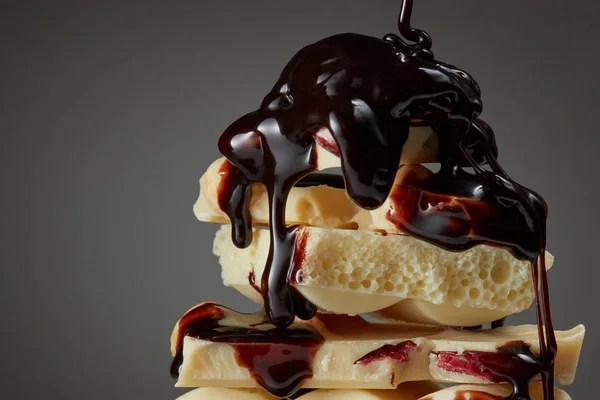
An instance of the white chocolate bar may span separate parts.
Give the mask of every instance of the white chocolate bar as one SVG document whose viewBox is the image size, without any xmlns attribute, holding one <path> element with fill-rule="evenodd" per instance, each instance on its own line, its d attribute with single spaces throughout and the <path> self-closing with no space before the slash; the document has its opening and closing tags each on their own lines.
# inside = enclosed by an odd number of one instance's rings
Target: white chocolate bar
<svg viewBox="0 0 600 400">
<path fill-rule="evenodd" d="M 303 188 L 294 188 L 291 192 L 287 202 L 286 213 L 286 221 L 291 224 L 296 224 L 331 227 L 358 226 L 352 219 L 359 216 L 359 208 L 347 196 L 344 190 L 323 186 Z M 197 218 L 202 221 L 223 223 L 229 221 L 228 217 L 220 208 L 218 202 L 218 190 L 221 179 L 220 169 L 226 159 L 221 157 L 212 164 L 200 180 L 201 191 L 198 199 L 194 207 L 194 212 Z M 412 128 L 408 140 L 403 149 L 401 163 L 416 163 L 437 161 L 437 136 L 427 127 Z M 250 205 L 250 211 L 255 225 L 268 225 L 268 206 L 266 189 L 263 185 L 253 184 Z M 341 167 L 341 159 L 318 145 L 316 145 L 317 163 L 317 170 Z M 327 141 L 333 141 L 327 130 L 321 130 L 316 135 Z M 366 218 L 362 214 L 361 219 Z"/>
<path fill-rule="evenodd" d="M 303 388 L 392 389 L 402 382 L 428 380 L 448 381 L 455 383 L 490 383 L 480 378 L 467 373 L 449 373 L 438 366 L 436 353 L 449 352 L 460 354 L 466 351 L 493 352 L 508 342 L 521 341 L 531 346 L 532 353 L 539 354 L 537 327 L 529 325 L 482 331 L 469 331 L 412 324 L 390 324 L 370 323 L 360 317 L 332 315 L 321 315 L 309 321 L 299 321 L 295 323 L 315 329 L 324 337 L 324 342 L 316 352 L 312 364 L 312 377 L 304 382 Z M 234 348 L 231 344 L 214 342 L 186 336 L 183 341 L 183 359 L 176 387 L 205 387 L 254 388 L 258 387 L 249 370 L 237 363 Z M 558 383 L 565 385 L 573 381 L 585 332 L 584 327 L 580 325 L 568 331 L 556 331 L 558 350 L 555 366 L 555 376 Z M 400 346 L 410 341 L 413 345 L 405 360 L 397 361 L 386 356 L 365 363 L 357 361 L 386 345 Z M 243 316 L 244 321 L 259 321 L 265 314 Z M 242 322 L 227 322 L 236 326 Z M 175 329 L 173 339 L 178 335 Z"/>
<path fill-rule="evenodd" d="M 342 314 L 358 314 L 378 311 L 383 317 L 423 323 L 459 326 L 476 326 L 522 311 L 530 306 L 534 298 L 530 263 L 515 258 L 505 249 L 482 245 L 463 252 L 450 252 L 412 237 L 403 235 L 383 235 L 375 232 L 307 227 L 299 227 L 296 243 L 302 243 L 304 247 L 296 250 L 303 253 L 300 265 L 296 265 L 295 288 L 310 301 L 326 312 Z M 249 282 L 249 275 L 252 271 L 260 282 L 269 249 L 269 231 L 255 228 L 251 246 L 243 250 L 235 247 L 230 238 L 230 228 L 227 224 L 217 232 L 213 249 L 222 267 L 223 282 L 261 305 L 262 297 Z M 553 257 L 547 254 L 548 267 L 553 264 Z"/>
</svg>

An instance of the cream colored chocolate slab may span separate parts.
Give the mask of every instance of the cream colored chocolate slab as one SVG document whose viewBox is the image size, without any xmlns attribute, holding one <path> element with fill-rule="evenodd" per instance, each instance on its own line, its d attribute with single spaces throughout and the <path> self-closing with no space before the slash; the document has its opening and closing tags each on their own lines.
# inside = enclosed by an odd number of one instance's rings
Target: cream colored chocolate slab
<svg viewBox="0 0 600 400">
<path fill-rule="evenodd" d="M 325 186 L 313 186 L 315 187 L 294 188 L 289 195 L 286 210 L 286 221 L 291 224 L 340 227 L 351 226 L 356 227 L 356 223 L 352 222 L 352 218 L 357 214 L 359 209 L 347 196 L 345 190 L 332 188 Z M 213 163 L 202 177 L 200 181 L 201 190 L 199 198 L 194 207 L 194 213 L 199 220 L 210 222 L 229 223 L 229 218 L 220 208 L 218 202 L 218 189 L 221 178 L 220 169 L 227 159 L 221 158 Z M 268 225 L 269 217 L 268 202 L 266 188 L 261 184 L 252 184 L 249 209 L 252 216 L 254 225 L 263 226 Z"/>
<path fill-rule="evenodd" d="M 481 381 L 467 374 L 445 373 L 436 366 L 435 352 L 444 351 L 458 352 L 469 351 L 488 351 L 495 352 L 497 348 L 511 341 L 521 340 L 530 345 L 534 353 L 539 353 L 539 344 L 535 327 L 530 325 L 475 332 L 412 324 L 378 324 L 370 323 L 359 317 L 332 315 L 322 315 L 307 322 L 297 320 L 296 324 L 306 324 L 319 331 L 325 340 L 316 353 L 313 362 L 313 377 L 304 383 L 303 388 L 391 389 L 403 382 L 427 380 L 437 380 L 458 383 L 472 383 Z M 176 387 L 211 387 L 254 388 L 258 385 L 251 377 L 250 372 L 236 362 L 234 349 L 230 344 L 212 342 L 185 336 L 183 347 L 183 361 Z M 557 331 L 558 352 L 555 367 L 556 381 L 561 384 L 570 384 L 574 378 L 585 330 L 583 326 L 578 326 L 568 331 Z M 397 361 L 386 358 L 366 364 L 354 363 L 364 356 L 386 345 L 396 345 L 409 340 L 417 346 L 410 352 L 407 360 Z"/>
<path fill-rule="evenodd" d="M 345 314 L 359 314 L 379 311 L 382 317 L 425 323 L 458 326 L 473 326 L 483 324 L 527 309 L 534 299 L 530 263 L 516 259 L 506 250 L 496 247 L 481 245 L 464 252 L 450 252 L 415 238 L 403 235 L 383 235 L 376 232 L 308 227 L 299 227 L 297 235 L 298 252 L 303 256 L 297 258 L 296 275 L 291 278 L 296 281 L 295 287 L 310 301 L 326 312 Z M 269 231 L 254 228 L 252 244 L 246 250 L 233 246 L 229 225 L 223 225 L 216 235 L 213 250 L 221 265 L 223 282 L 260 304 L 263 298 L 249 283 L 248 277 L 252 271 L 259 279 L 262 275 L 269 250 Z M 548 266 L 552 265 L 553 257 L 548 254 Z"/>
<path fill-rule="evenodd" d="M 496 398 L 504 399 L 510 395 L 513 388 L 509 385 L 498 385 L 494 384 L 484 385 L 466 385 L 460 384 L 432 393 L 421 398 L 420 400 L 484 400 L 493 400 Z M 529 393 L 531 400 L 543 400 L 543 389 L 541 383 L 537 382 L 531 385 L 529 389 Z M 554 400 L 571 400 L 571 397 L 565 392 L 558 388 L 554 388 Z M 484 395 L 492 395 L 487 397 Z"/>
<path fill-rule="evenodd" d="M 347 196 L 344 190 L 321 186 L 304 188 L 294 188 L 291 192 L 287 202 L 286 215 L 286 221 L 291 224 L 296 224 L 331 227 L 344 227 L 349 226 L 356 227 L 356 223 L 351 220 L 358 214 L 359 209 Z M 194 207 L 194 213 L 199 220 L 210 222 L 229 222 L 227 215 L 221 210 L 218 204 L 218 190 L 222 176 L 219 169 L 227 160 L 221 157 L 211 165 L 200 180 L 200 195 Z M 429 128 L 423 127 L 412 128 L 408 140 L 403 150 L 401 163 L 414 163 L 433 162 L 437 160 L 437 137 Z M 255 225 L 268 225 L 269 216 L 266 188 L 259 184 L 252 184 L 251 189 L 250 211 Z M 317 159 L 317 170 L 341 167 L 341 159 L 318 145 L 316 147 Z M 326 142 L 334 142 L 327 130 L 321 130 L 316 135 Z"/>
</svg>

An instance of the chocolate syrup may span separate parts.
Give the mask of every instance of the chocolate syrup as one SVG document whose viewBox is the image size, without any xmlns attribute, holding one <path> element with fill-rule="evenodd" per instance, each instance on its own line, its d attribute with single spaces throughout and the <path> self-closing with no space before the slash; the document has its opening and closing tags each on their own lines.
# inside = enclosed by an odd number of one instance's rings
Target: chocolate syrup
<svg viewBox="0 0 600 400">
<path fill-rule="evenodd" d="M 309 231 L 304 231 L 300 237 L 300 238 L 295 241 L 294 257 L 293 260 L 291 272 L 289 279 L 290 284 L 295 285 L 303 282 L 303 270 L 299 267 L 301 267 L 305 256 L 305 249 L 310 233 Z M 301 296 L 294 288 L 293 291 L 297 296 Z"/>
<path fill-rule="evenodd" d="M 491 328 L 494 329 L 502 327 L 505 325 L 506 317 L 504 317 L 502 318 L 492 322 L 491 324 Z"/>
<path fill-rule="evenodd" d="M 171 373 L 174 378 L 178 378 L 180 367 L 183 361 L 182 350 L 183 338 L 187 336 L 212 342 L 227 343 L 233 347 L 238 365 L 247 368 L 251 375 L 265 390 L 277 397 L 284 397 L 293 395 L 305 380 L 312 377 L 312 365 L 314 356 L 324 340 L 320 334 L 305 327 L 277 328 L 257 327 L 268 321 L 254 325 L 236 326 L 227 323 L 226 318 L 235 318 L 238 313 L 214 303 L 204 303 L 189 311 L 178 323 L 178 335 L 176 341 L 177 352 L 171 367 Z"/>
<path fill-rule="evenodd" d="M 513 392 L 507 399 L 514 400 L 530 400 L 529 393 L 529 386 L 542 370 L 542 366 L 537 356 L 532 353 L 529 346 L 523 342 L 518 341 L 509 343 L 501 347 L 495 352 L 465 351 L 461 353 L 451 352 L 437 352 L 438 359 L 437 366 L 447 371 L 471 375 L 495 383 L 510 383 L 513 387 Z"/>
<path fill-rule="evenodd" d="M 259 182 L 266 186 L 269 200 L 271 242 L 261 286 L 268 318 L 277 326 L 284 327 L 292 323 L 294 316 L 309 320 L 317 309 L 291 288 L 297 226 L 287 227 L 284 219 L 287 196 L 294 185 L 317 168 L 315 133 L 324 128 L 329 130 L 336 143 L 328 143 L 326 149 L 341 157 L 344 186 L 351 199 L 365 209 L 378 208 L 388 197 L 396 175 L 403 147 L 412 124 L 429 125 L 438 136 L 440 171 L 425 179 L 410 179 L 391 200 L 395 208 L 388 218 L 406 232 L 450 251 L 462 251 L 481 243 L 507 248 L 517 257 L 531 262 L 536 293 L 542 372 L 546 400 L 553 400 L 553 366 L 556 350 L 551 320 L 544 258 L 546 206 L 541 196 L 510 179 L 497 162 L 497 150 L 493 130 L 478 117 L 482 110 L 480 87 L 468 73 L 434 58 L 429 35 L 410 26 L 412 0 L 403 0 L 398 29 L 404 38 L 389 33 L 382 39 L 350 33 L 332 36 L 305 47 L 293 57 L 258 109 L 240 118 L 228 127 L 219 140 L 219 149 L 231 163 L 224 163 L 218 203 L 231 219 L 233 241 L 237 247 L 247 247 L 251 241 L 251 224 L 248 206 L 250 183 Z M 471 167 L 474 172 L 468 172 L 462 167 Z M 486 162 L 491 170 L 482 167 Z"/>
<path fill-rule="evenodd" d="M 293 400 L 298 398 L 315 390 L 316 389 L 299 389 L 299 390 L 289 397 L 288 397 L 284 400 Z"/>
<path fill-rule="evenodd" d="M 249 182 L 239 170 L 235 168 L 228 162 L 224 162 L 219 171 L 221 178 L 217 192 L 219 208 L 226 213 L 230 220 L 232 225 L 232 242 L 239 248 L 246 248 L 252 243 L 251 226 L 251 221 L 249 209 L 250 193 L 250 189 Z"/>
<path fill-rule="evenodd" d="M 505 323 L 506 317 L 499 319 L 491 322 L 490 325 L 491 329 L 495 329 L 498 328 L 503 327 Z M 484 328 L 484 326 L 482 325 L 477 325 L 475 326 L 469 326 L 455 327 L 456 329 L 463 330 L 480 330 Z"/>
<path fill-rule="evenodd" d="M 344 189 L 345 187 L 344 181 L 342 176 L 338 174 L 320 173 L 315 173 L 307 176 L 303 178 L 294 185 L 297 187 L 308 187 L 313 186 L 324 185 L 335 188 L 340 189 Z"/>
<path fill-rule="evenodd" d="M 403 166 L 400 170 L 400 179 L 390 196 L 390 208 L 387 214 L 387 219 L 396 225 L 402 231 L 451 251 L 464 251 L 480 244 L 489 244 L 509 249 L 515 257 L 532 261 L 538 256 L 543 245 L 543 235 L 539 233 L 540 225 L 535 219 L 545 219 L 545 204 L 540 196 L 530 191 L 524 196 L 525 189 L 507 177 L 485 170 L 470 174 L 460 167 L 443 165 L 439 172 L 431 173 L 422 166 Z"/>
</svg>

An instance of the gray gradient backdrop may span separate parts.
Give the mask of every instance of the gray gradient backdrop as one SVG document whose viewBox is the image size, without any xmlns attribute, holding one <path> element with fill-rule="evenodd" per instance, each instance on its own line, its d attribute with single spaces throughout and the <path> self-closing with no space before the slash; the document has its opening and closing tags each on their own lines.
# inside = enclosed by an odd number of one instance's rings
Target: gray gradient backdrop
<svg viewBox="0 0 600 400">
<path fill-rule="evenodd" d="M 170 399 L 179 394 L 169 376 L 169 338 L 173 324 L 185 310 L 203 300 L 214 300 L 247 311 L 257 308 L 232 291 L 221 286 L 220 268 L 210 249 L 216 226 L 197 222 L 191 211 L 198 192 L 198 178 L 218 154 L 216 143 L 221 131 L 238 116 L 256 108 L 288 59 L 302 46 L 333 33 L 352 31 L 379 36 L 393 30 L 400 1 L 276 1 L 78 1 L 2 1 L 0 8 L 0 399 Z M 543 194 L 550 206 L 548 246 L 558 259 L 550 274 L 555 325 L 562 330 L 584 322 L 589 331 L 575 384 L 568 389 L 575 399 L 591 399 L 597 393 L 598 323 L 597 225 L 599 221 L 597 159 L 600 141 L 597 129 L 599 83 L 597 57 L 599 39 L 600 1 L 535 1 L 417 0 L 413 24 L 432 33 L 436 57 L 471 71 L 482 87 L 485 106 L 483 117 L 496 129 L 502 164 L 513 177 Z M 512 323 L 534 322 L 531 310 L 508 320 Z"/>
</svg>

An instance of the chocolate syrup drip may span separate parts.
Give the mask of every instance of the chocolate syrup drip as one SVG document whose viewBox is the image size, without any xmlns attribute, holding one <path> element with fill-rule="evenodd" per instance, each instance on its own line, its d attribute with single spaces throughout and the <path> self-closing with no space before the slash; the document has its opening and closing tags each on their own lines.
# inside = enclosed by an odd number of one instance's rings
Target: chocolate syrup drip
<svg viewBox="0 0 600 400">
<path fill-rule="evenodd" d="M 542 381 L 545 400 L 554 400 L 554 367 L 557 350 L 557 345 L 551 316 L 545 254 L 545 245 L 541 250 L 541 254 L 533 263 L 533 284 L 536 289 L 536 312 L 539 340 L 540 338 L 542 373 Z"/>
<path fill-rule="evenodd" d="M 506 317 L 505 317 L 498 320 L 492 322 L 491 324 L 491 328 L 494 329 L 503 327 L 505 325 Z"/>
<path fill-rule="evenodd" d="M 495 329 L 498 328 L 503 327 L 506 319 L 506 317 L 499 319 L 491 322 L 490 325 L 491 329 Z M 484 328 L 484 326 L 482 325 L 477 325 L 475 326 L 467 326 L 457 327 L 457 329 L 462 330 L 479 330 Z"/>
<path fill-rule="evenodd" d="M 241 248 L 246 248 L 252 243 L 252 235 L 251 218 L 249 210 L 250 192 L 250 186 L 248 181 L 239 170 L 226 161 L 224 162 L 219 171 L 221 178 L 217 192 L 219 208 L 226 213 L 231 222 L 232 228 L 232 240 L 236 247 Z"/>
<path fill-rule="evenodd" d="M 293 400 L 298 398 L 315 390 L 316 389 L 299 389 L 299 390 L 295 392 L 292 396 L 286 398 L 285 400 Z"/>
<path fill-rule="evenodd" d="M 391 207 L 387 214 L 387 219 L 393 223 L 401 230 L 421 239 L 451 251 L 464 251 L 480 244 L 494 245 L 509 249 L 514 256 L 531 262 L 539 256 L 545 238 L 541 234 L 539 220 L 545 220 L 546 208 L 543 199 L 535 193 L 526 189 L 506 176 L 482 169 L 472 174 L 457 166 L 444 166 L 436 173 L 432 173 L 423 167 L 403 166 L 400 170 L 401 179 L 394 188 L 390 196 Z"/>
<path fill-rule="evenodd" d="M 343 176 L 337 174 L 319 173 L 315 173 L 307 176 L 298 181 L 295 186 L 298 187 L 306 187 L 324 185 L 335 188 L 340 189 L 344 189 L 345 187 Z"/>
<path fill-rule="evenodd" d="M 287 227 L 284 219 L 286 199 L 292 186 L 317 168 L 315 132 L 327 128 L 336 142 L 332 153 L 340 155 L 345 187 L 351 199 L 365 209 L 376 209 L 386 200 L 394 182 L 402 151 L 412 123 L 429 124 L 438 136 L 441 171 L 426 180 L 414 180 L 405 192 L 407 198 L 394 198 L 396 204 L 408 203 L 407 207 L 396 207 L 390 218 L 410 234 L 449 250 L 462 251 L 479 244 L 488 244 L 507 248 L 517 257 L 532 262 L 537 307 L 542 369 L 546 400 L 553 400 L 553 365 L 556 349 L 551 320 L 544 258 L 546 206 L 541 196 L 511 180 L 496 161 L 497 151 L 493 130 L 478 117 L 482 110 L 480 87 L 469 74 L 451 65 L 435 60 L 430 48 L 431 40 L 425 32 L 410 27 L 412 1 L 404 0 L 399 20 L 399 32 L 414 45 L 395 35 L 388 35 L 383 39 L 348 33 L 332 36 L 303 48 L 288 63 L 274 87 L 265 97 L 259 109 L 240 118 L 227 128 L 219 140 L 219 149 L 231 163 L 224 164 L 219 192 L 219 204 L 231 219 L 233 240 L 237 247 L 246 247 L 251 241 L 251 223 L 248 208 L 249 183 L 260 182 L 266 186 L 269 199 L 271 240 L 269 253 L 261 284 L 267 316 L 276 326 L 285 327 L 292 323 L 295 315 L 308 320 L 317 309 L 291 289 L 296 233 L 297 227 Z M 431 212 L 421 207 L 421 203 L 433 206 Z M 462 167 L 471 167 L 475 173 L 466 172 Z M 487 162 L 492 171 L 481 168 Z M 538 271 L 538 258 L 542 268 Z"/>
<path fill-rule="evenodd" d="M 448 371 L 467 374 L 495 383 L 510 383 L 513 387 L 513 391 L 508 400 L 530 400 L 529 387 L 532 382 L 543 370 L 538 357 L 531 352 L 529 345 L 520 341 L 515 341 L 498 348 L 497 352 L 466 351 L 459 354 L 454 352 L 437 352 L 438 359 L 437 366 Z"/>
<path fill-rule="evenodd" d="M 483 329 L 483 325 L 476 325 L 474 326 L 465 326 L 455 327 L 455 329 L 466 331 L 474 331 L 478 330 Z"/>
<path fill-rule="evenodd" d="M 409 41 L 416 42 L 414 45 L 410 45 L 396 35 L 392 33 L 385 36 L 384 39 L 390 41 L 402 49 L 405 53 L 409 53 L 411 56 L 429 59 L 433 59 L 433 55 L 430 50 L 432 45 L 431 37 L 425 31 L 417 29 L 411 27 L 410 23 L 413 5 L 413 0 L 403 0 L 398 20 L 398 28 L 401 35 Z"/>
<path fill-rule="evenodd" d="M 238 365 L 247 368 L 255 381 L 271 394 L 278 397 L 292 396 L 299 388 L 304 380 L 312 377 L 312 365 L 314 356 L 324 340 L 320 334 L 307 328 L 294 327 L 285 329 L 275 327 L 267 328 L 250 325 L 241 327 L 224 324 L 223 318 L 234 318 L 237 313 L 215 303 L 204 303 L 187 313 L 178 324 L 178 336 L 176 340 L 177 352 L 171 367 L 171 373 L 174 378 L 178 378 L 180 367 L 183 361 L 182 350 L 183 337 L 188 336 L 217 343 L 228 343 L 233 347 Z"/>
<path fill-rule="evenodd" d="M 186 334 L 187 327 L 198 321 L 217 321 L 225 317 L 225 309 L 219 305 L 214 303 L 204 303 L 188 311 L 180 320 L 177 325 L 176 350 L 176 354 L 171 365 L 171 376 L 176 380 L 179 376 L 179 369 L 183 361 L 182 348 L 183 340 Z"/>
<path fill-rule="evenodd" d="M 304 231 L 301 236 L 299 240 L 296 240 L 295 244 L 294 257 L 292 265 L 291 273 L 288 280 L 289 280 L 290 284 L 295 285 L 303 282 L 303 270 L 299 267 L 301 267 L 305 256 L 305 252 L 306 244 L 310 235 L 310 231 Z M 301 296 L 301 294 L 294 289 L 292 289 L 296 296 Z"/>
</svg>

